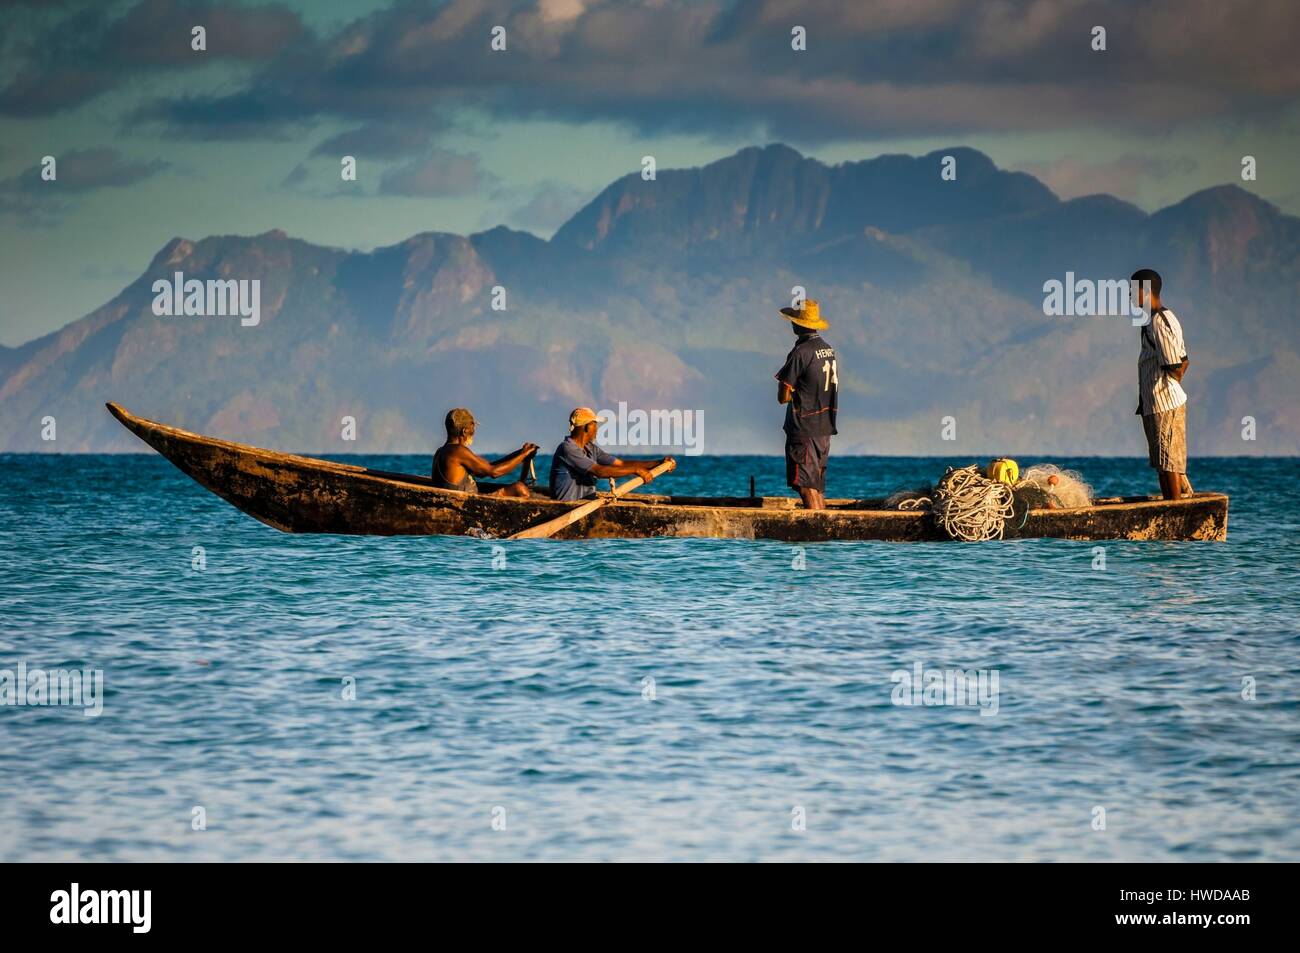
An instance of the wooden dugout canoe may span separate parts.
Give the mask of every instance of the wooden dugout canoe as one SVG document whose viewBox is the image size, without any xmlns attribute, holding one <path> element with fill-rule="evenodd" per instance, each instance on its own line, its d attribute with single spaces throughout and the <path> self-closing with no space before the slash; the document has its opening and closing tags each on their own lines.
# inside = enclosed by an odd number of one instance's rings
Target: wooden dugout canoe
<svg viewBox="0 0 1300 953">
<path fill-rule="evenodd" d="M 545 499 L 494 498 L 434 488 L 429 478 L 277 452 L 208 437 L 135 416 L 111 402 L 107 409 L 128 429 L 198 483 L 257 520 L 284 532 L 368 535 L 488 535 L 501 538 L 560 515 L 576 504 Z M 688 497 L 635 493 L 610 504 L 557 534 L 557 538 L 705 537 L 779 540 L 797 543 L 840 540 L 937 541 L 948 539 L 925 512 L 884 510 L 879 500 L 828 500 L 827 511 L 805 511 L 791 498 Z M 1006 538 L 1048 537 L 1087 540 L 1225 540 L 1229 497 L 1222 494 L 1200 492 L 1174 503 L 1151 497 L 1107 498 L 1081 509 L 1028 511 L 1021 525 L 1008 524 Z"/>
</svg>

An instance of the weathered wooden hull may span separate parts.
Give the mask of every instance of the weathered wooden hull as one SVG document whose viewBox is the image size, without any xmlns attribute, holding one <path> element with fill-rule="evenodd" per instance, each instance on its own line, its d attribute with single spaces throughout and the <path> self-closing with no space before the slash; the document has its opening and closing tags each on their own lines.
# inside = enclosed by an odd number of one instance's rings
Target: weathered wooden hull
<svg viewBox="0 0 1300 953">
<path fill-rule="evenodd" d="M 201 485 L 254 518 L 284 532 L 368 535 L 489 535 L 502 538 L 563 513 L 576 504 L 542 499 L 493 498 L 434 488 L 427 478 L 271 451 L 207 437 L 135 416 L 112 402 L 106 406 L 121 423 Z M 711 537 L 813 542 L 841 540 L 938 541 L 947 539 L 927 514 L 869 508 L 880 501 L 830 500 L 825 511 L 798 510 L 792 498 L 697 498 L 634 494 L 606 506 L 556 535 L 561 538 Z M 1006 532 L 1008 538 L 1049 537 L 1074 539 L 1219 540 L 1226 538 L 1228 498 L 1222 494 L 1198 493 L 1175 503 L 1147 497 L 1102 500 L 1090 508 L 1070 510 L 1032 510 Z"/>
</svg>

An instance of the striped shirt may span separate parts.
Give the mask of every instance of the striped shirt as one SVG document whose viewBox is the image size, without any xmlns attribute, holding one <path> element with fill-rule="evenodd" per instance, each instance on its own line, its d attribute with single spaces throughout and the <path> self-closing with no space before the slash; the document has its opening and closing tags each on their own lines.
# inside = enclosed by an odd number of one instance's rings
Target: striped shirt
<svg viewBox="0 0 1300 953">
<path fill-rule="evenodd" d="M 1185 403 L 1187 397 L 1180 384 L 1163 370 L 1163 366 L 1180 364 L 1187 354 L 1180 322 L 1171 310 L 1163 308 L 1151 316 L 1151 322 L 1141 329 L 1141 349 L 1138 362 L 1139 390 L 1139 410 L 1143 415 L 1173 411 Z"/>
</svg>

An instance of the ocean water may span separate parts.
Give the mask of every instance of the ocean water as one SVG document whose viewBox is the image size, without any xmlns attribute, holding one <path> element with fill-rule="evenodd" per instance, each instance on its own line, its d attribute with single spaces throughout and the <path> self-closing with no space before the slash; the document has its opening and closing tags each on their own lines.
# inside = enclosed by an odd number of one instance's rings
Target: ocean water
<svg viewBox="0 0 1300 953">
<path fill-rule="evenodd" d="M 79 707 L 0 707 L 0 860 L 1300 860 L 1300 540 L 1300 460 L 1194 460 L 1193 483 L 1232 494 L 1227 543 L 1024 541 L 969 545 L 655 540 L 503 543 L 466 539 L 285 536 L 240 514 L 155 456 L 0 456 L 0 669 L 102 669 L 102 715 L 88 718 Z M 722 494 L 783 491 L 779 458 L 688 458 L 657 489 Z M 871 495 L 939 477 L 949 460 L 833 457 L 830 495 Z M 895 673 L 916 667 L 996 672 L 984 705 L 894 705 Z M 1149 492 L 1154 476 L 1141 460 L 1071 459 L 1102 494 Z M 425 472 L 421 458 L 366 457 L 366 465 Z"/>
</svg>

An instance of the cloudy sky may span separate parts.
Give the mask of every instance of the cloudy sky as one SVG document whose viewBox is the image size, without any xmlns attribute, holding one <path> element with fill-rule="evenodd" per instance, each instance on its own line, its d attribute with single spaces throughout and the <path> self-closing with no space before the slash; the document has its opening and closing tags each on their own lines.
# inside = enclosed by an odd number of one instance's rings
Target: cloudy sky
<svg viewBox="0 0 1300 953">
<path fill-rule="evenodd" d="M 653 154 L 661 168 L 702 164 L 749 145 L 780 141 L 828 162 L 967 144 L 985 151 L 1001 166 L 1031 171 L 1064 197 L 1107 191 L 1151 211 L 1210 185 L 1234 182 L 1300 214 L 1299 4 L 1292 0 L 651 0 L 284 0 L 264 3 L 168 0 L 0 0 L 0 344 L 16 345 L 80 317 L 117 293 L 169 238 L 283 230 L 318 243 L 366 249 L 432 230 L 468 233 L 503 223 L 545 236 L 608 183 Z M 1241 156 L 1257 157 L 1258 181 L 1240 182 Z M 47 154 L 57 158 L 58 180 L 42 181 L 39 163 Z M 357 157 L 357 182 L 339 177 L 343 155 Z M 206 28 L 206 52 L 190 48 L 195 25 Z M 806 29 L 807 50 L 791 50 L 791 30 Z M 1106 51 L 1092 50 L 1095 26 L 1106 28 Z M 505 28 L 506 51 L 490 49 L 497 26 Z"/>
</svg>

